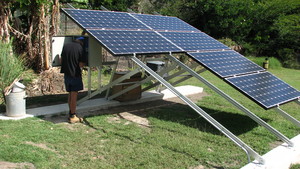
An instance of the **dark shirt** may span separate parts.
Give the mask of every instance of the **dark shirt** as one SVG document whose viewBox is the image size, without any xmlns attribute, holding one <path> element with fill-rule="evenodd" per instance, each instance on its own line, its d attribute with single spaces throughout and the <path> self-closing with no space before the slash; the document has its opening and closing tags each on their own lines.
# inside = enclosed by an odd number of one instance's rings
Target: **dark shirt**
<svg viewBox="0 0 300 169">
<path fill-rule="evenodd" d="M 84 62 L 83 52 L 83 48 L 79 42 L 77 42 L 73 41 L 73 42 L 65 44 L 62 51 L 61 56 L 61 73 L 63 73 L 66 75 L 68 75 L 74 77 L 81 77 L 81 70 L 79 64 L 79 62 Z"/>
</svg>

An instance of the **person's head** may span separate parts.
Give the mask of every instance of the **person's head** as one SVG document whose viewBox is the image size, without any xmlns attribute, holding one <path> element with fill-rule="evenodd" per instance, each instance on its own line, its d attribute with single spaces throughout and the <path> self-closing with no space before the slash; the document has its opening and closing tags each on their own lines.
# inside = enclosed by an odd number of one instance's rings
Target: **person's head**
<svg viewBox="0 0 300 169">
<path fill-rule="evenodd" d="M 83 44 L 84 37 L 78 37 L 74 40 L 77 42 L 81 44 L 82 46 Z"/>
</svg>

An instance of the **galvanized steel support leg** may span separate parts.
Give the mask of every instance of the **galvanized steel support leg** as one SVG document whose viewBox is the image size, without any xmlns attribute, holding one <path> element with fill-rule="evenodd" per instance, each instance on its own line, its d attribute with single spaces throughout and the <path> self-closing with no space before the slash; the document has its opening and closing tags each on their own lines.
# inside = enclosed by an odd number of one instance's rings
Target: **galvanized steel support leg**
<svg viewBox="0 0 300 169">
<path fill-rule="evenodd" d="M 98 80 L 97 78 L 98 82 L 98 89 L 101 88 L 102 84 L 102 79 L 101 81 L 102 77 L 101 76 L 102 72 L 101 74 L 102 66 L 97 66 L 98 76 L 97 75 Z"/>
<path fill-rule="evenodd" d="M 242 111 L 248 116 L 259 124 L 266 128 L 267 129 L 272 133 L 278 137 L 280 139 L 286 143 L 290 146 L 291 146 L 295 145 L 285 136 L 257 116 L 246 108 L 229 96 L 223 92 L 215 86 L 209 82 L 201 76 L 192 70 L 184 64 L 177 59 L 171 55 L 168 57 L 179 65 L 184 69 L 190 73 L 199 80 L 227 100 L 231 103 L 236 107 Z"/>
<path fill-rule="evenodd" d="M 90 98 L 91 92 L 91 67 L 86 68 L 88 69 L 88 98 Z"/>
<path fill-rule="evenodd" d="M 115 94 L 107 98 L 109 99 L 107 100 L 111 100 L 131 90 L 137 87 L 142 84 L 152 80 L 153 79 L 155 79 L 151 76 L 150 76 L 145 79 L 132 85 L 130 85 L 130 86 Z M 169 68 L 165 69 L 162 71 L 157 74 L 159 74 L 163 75 L 165 73 L 175 68 L 177 66 L 173 65 L 175 66 L 170 66 Z"/>
<path fill-rule="evenodd" d="M 80 104 L 85 101 L 97 95 L 98 94 L 102 93 L 103 91 L 107 90 L 113 86 L 121 82 L 127 78 L 139 72 L 140 70 L 141 69 L 136 69 L 132 71 L 126 74 L 126 75 L 119 78 L 113 81 L 107 85 L 93 92 L 90 96 L 90 97 L 87 96 L 78 101 L 78 104 Z"/>
<path fill-rule="evenodd" d="M 243 142 L 237 137 L 228 130 L 198 106 L 189 99 L 176 90 L 175 88 L 164 79 L 156 73 L 141 61 L 133 55 L 132 60 L 145 70 L 157 80 L 163 84 L 166 87 L 173 93 L 187 104 L 193 109 L 200 115 L 209 122 L 221 132 L 244 150 L 246 150 L 247 154 L 252 156 L 254 158 L 260 163 L 264 164 L 264 159 L 256 152 Z"/>
<path fill-rule="evenodd" d="M 300 127 L 300 122 L 296 119 L 281 109 L 279 107 L 279 106 L 274 109 L 282 116 L 286 119 L 290 121 L 296 125 L 296 126 Z"/>
<path fill-rule="evenodd" d="M 295 101 L 296 103 L 300 105 L 300 99 L 299 99 Z"/>
<path fill-rule="evenodd" d="M 113 68 L 111 75 L 111 77 L 109 83 L 109 85 L 112 81 L 114 75 L 116 71 L 119 61 L 120 57 L 118 57 L 116 61 L 116 63 Z M 106 92 L 105 98 L 108 98 L 108 96 L 110 92 L 110 88 L 108 88 Z"/>
</svg>

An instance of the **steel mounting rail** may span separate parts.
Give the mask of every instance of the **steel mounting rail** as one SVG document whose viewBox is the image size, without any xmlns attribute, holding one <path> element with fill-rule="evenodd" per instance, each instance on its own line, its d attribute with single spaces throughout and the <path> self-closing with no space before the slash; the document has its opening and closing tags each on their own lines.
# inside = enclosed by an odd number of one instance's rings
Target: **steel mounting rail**
<svg viewBox="0 0 300 169">
<path fill-rule="evenodd" d="M 192 70 L 187 66 L 181 62 L 176 58 L 170 54 L 169 57 L 171 60 L 175 62 L 184 69 L 190 73 L 199 80 L 213 90 L 231 103 L 236 107 L 242 111 L 253 120 L 264 127 L 279 138 L 290 146 L 292 147 L 294 144 L 288 138 L 261 119 L 249 110 L 242 105 L 226 94 L 215 86 L 209 82 L 204 78 Z"/>
<path fill-rule="evenodd" d="M 296 119 L 287 113 L 278 106 L 278 107 L 275 108 L 276 111 L 282 116 L 286 119 L 290 121 L 296 125 L 296 126 L 300 127 L 300 122 Z"/>
<path fill-rule="evenodd" d="M 131 58 L 134 62 L 146 71 L 152 76 L 166 87 L 173 93 L 187 104 L 199 114 L 221 132 L 235 143 L 240 147 L 247 153 L 249 163 L 250 157 L 248 156 L 251 156 L 259 162 L 259 163 L 264 164 L 265 160 L 256 152 L 250 147 L 237 137 L 208 114 L 198 106 L 189 99 L 183 95 L 178 91 L 169 83 L 150 68 L 146 65 L 134 55 Z"/>
</svg>

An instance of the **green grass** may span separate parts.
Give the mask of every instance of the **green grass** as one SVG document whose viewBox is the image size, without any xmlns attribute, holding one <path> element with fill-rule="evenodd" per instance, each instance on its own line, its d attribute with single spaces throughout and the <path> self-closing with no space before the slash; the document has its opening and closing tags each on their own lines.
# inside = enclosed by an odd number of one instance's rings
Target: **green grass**
<svg viewBox="0 0 300 169">
<path fill-rule="evenodd" d="M 129 123 L 124 118 L 114 122 L 108 119 L 119 117 L 115 114 L 109 114 L 87 117 L 89 125 L 79 124 L 55 123 L 37 118 L 32 118 L 16 121 L 0 121 L 0 161 L 21 162 L 29 162 L 34 164 L 36 168 L 162 168 L 193 168 L 201 165 L 207 168 L 239 168 L 247 164 L 247 159 L 244 151 L 202 118 L 197 113 L 187 106 L 178 104 L 172 106 L 148 110 L 146 116 L 150 123 L 151 127 L 141 127 L 134 123 Z M 196 103 L 203 109 L 261 155 L 271 150 L 278 141 L 276 137 L 242 113 L 227 101 L 202 84 L 194 78 L 179 85 L 192 85 L 204 87 L 204 91 L 210 94 Z M 266 111 L 225 83 L 207 71 L 201 74 L 207 79 L 270 124 L 290 139 L 300 133 L 299 128 L 284 119 L 272 110 Z M 270 69 L 271 72 L 299 90 L 300 86 L 300 78 L 295 78 L 300 72 L 299 70 L 283 69 Z M 300 119 L 299 106 L 295 103 L 289 103 L 281 107 L 297 119 Z"/>
</svg>

